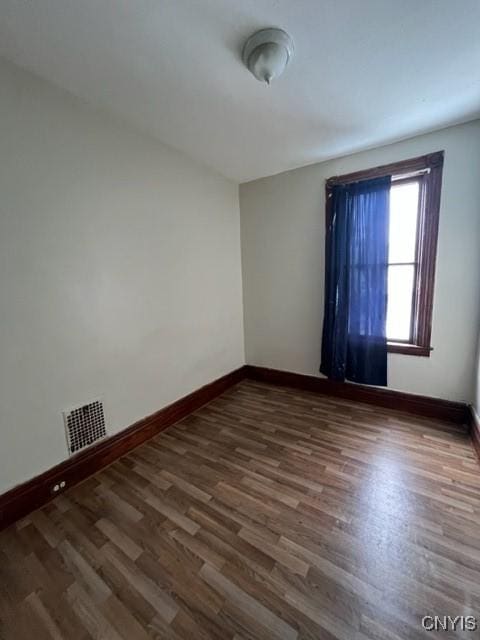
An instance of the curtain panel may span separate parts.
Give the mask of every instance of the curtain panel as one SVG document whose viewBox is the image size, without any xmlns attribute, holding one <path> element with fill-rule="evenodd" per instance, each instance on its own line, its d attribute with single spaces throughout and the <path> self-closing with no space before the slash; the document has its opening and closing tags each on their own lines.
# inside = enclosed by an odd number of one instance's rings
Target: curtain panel
<svg viewBox="0 0 480 640">
<path fill-rule="evenodd" d="M 391 176 L 342 185 L 335 185 L 331 191 L 330 215 L 327 223 L 325 265 L 325 301 L 320 372 L 330 378 L 342 381 L 346 379 L 359 383 L 387 386 L 387 346 L 386 331 L 388 263 L 389 202 Z"/>
</svg>

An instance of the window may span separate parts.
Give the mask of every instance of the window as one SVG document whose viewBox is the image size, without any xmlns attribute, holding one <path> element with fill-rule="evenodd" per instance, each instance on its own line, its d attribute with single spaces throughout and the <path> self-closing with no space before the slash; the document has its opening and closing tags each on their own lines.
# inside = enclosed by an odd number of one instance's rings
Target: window
<svg viewBox="0 0 480 640">
<path fill-rule="evenodd" d="M 414 304 L 415 280 L 418 268 L 417 251 L 418 246 L 417 239 L 418 223 L 422 182 L 421 178 L 407 178 L 392 182 L 390 193 L 390 220 L 388 270 L 388 289 L 389 293 L 387 311 L 387 341 L 398 343 L 412 343 L 414 327 Z"/>
<path fill-rule="evenodd" d="M 441 183 L 444 151 L 408 160 L 329 179 L 326 184 L 327 196 L 327 222 L 329 218 L 329 196 L 333 186 L 386 175 L 392 175 L 390 193 L 390 217 L 388 275 L 387 337 L 389 352 L 426 356 L 430 355 L 431 322 L 432 316 L 434 279 Z"/>
</svg>

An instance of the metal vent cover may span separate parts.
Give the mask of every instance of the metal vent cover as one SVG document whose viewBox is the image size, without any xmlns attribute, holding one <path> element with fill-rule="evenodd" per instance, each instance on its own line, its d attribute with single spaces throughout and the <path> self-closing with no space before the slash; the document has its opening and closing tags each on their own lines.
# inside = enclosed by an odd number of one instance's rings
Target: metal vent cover
<svg viewBox="0 0 480 640">
<path fill-rule="evenodd" d="M 88 404 L 63 412 L 68 451 L 70 456 L 107 436 L 103 405 L 100 400 L 95 400 Z"/>
</svg>

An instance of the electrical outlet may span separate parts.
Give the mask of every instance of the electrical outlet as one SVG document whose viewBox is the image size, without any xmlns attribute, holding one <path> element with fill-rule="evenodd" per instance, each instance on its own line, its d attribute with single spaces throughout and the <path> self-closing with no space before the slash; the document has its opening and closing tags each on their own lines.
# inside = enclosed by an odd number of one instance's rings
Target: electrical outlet
<svg viewBox="0 0 480 640">
<path fill-rule="evenodd" d="M 58 483 L 54 485 L 52 489 L 52 493 L 57 493 L 61 490 L 65 489 L 66 485 L 66 481 L 63 481 L 63 480 Z"/>
</svg>

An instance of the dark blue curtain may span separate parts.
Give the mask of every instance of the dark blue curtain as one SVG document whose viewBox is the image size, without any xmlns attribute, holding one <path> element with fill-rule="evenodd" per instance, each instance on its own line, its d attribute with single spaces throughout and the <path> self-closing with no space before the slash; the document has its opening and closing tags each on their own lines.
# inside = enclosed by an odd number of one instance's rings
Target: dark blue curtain
<svg viewBox="0 0 480 640">
<path fill-rule="evenodd" d="M 387 352 L 386 329 L 388 240 L 390 177 L 382 177 L 333 187 L 327 223 L 325 278 L 325 302 L 321 364 L 320 371 L 331 379 L 386 386 L 387 382 Z"/>
</svg>

